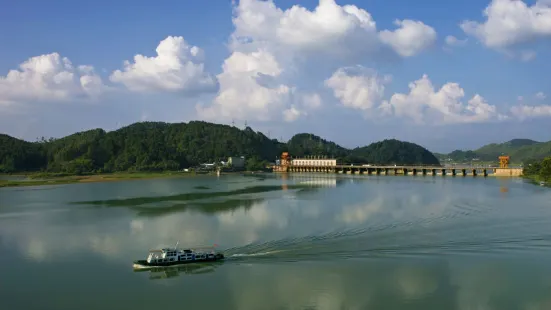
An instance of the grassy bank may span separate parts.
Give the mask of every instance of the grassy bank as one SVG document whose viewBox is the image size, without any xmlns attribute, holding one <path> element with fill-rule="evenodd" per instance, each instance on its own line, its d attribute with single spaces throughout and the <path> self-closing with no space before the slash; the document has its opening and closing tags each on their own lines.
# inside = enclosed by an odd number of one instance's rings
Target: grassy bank
<svg viewBox="0 0 551 310">
<path fill-rule="evenodd" d="M 190 172 L 166 171 L 164 172 L 138 172 L 134 173 L 130 172 L 125 172 L 105 174 L 81 175 L 53 174 L 43 173 L 21 174 L 16 175 L 25 179 L 17 180 L 0 180 L 0 187 L 32 186 L 47 185 L 52 185 L 80 183 L 105 182 L 158 178 L 194 176 L 203 174 L 198 174 Z"/>
<path fill-rule="evenodd" d="M 540 182 L 544 182 L 546 186 L 550 186 L 551 180 L 549 179 L 542 178 L 541 176 L 537 175 L 525 175 L 522 177 L 532 183 L 540 185 Z"/>
</svg>

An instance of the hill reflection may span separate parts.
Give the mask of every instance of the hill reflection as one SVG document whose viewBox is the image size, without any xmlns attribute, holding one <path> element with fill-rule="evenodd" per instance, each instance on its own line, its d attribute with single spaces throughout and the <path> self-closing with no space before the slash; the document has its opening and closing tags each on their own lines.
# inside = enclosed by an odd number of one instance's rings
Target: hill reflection
<svg viewBox="0 0 551 310">
<path fill-rule="evenodd" d="M 172 213 L 190 211 L 211 214 L 237 210 L 243 208 L 247 210 L 256 203 L 263 201 L 266 197 L 258 196 L 272 192 L 283 191 L 294 191 L 296 195 L 307 193 L 315 192 L 321 188 L 333 187 L 344 184 L 344 180 L 339 180 L 335 177 L 297 176 L 283 176 L 285 180 L 291 181 L 291 185 L 287 182 L 277 185 L 258 185 L 236 189 L 228 191 L 207 191 L 183 193 L 175 195 L 102 200 L 84 201 L 72 202 L 72 204 L 87 205 L 91 205 L 99 207 L 125 207 L 138 212 L 138 216 L 159 216 Z M 200 189 L 205 190 L 210 188 L 203 186 L 195 186 L 194 189 Z M 266 179 L 257 179 L 258 181 Z"/>
</svg>

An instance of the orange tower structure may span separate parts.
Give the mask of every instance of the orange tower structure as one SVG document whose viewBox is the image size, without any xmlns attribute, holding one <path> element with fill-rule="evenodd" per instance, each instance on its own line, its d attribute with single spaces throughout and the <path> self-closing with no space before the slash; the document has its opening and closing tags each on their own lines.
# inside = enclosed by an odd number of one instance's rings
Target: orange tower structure
<svg viewBox="0 0 551 310">
<path fill-rule="evenodd" d="M 289 166 L 290 164 L 290 156 L 288 152 L 283 152 L 280 159 L 280 165 L 283 166 Z"/>
<path fill-rule="evenodd" d="M 280 172 L 287 172 L 291 163 L 291 159 L 289 153 L 287 152 L 283 152 L 280 158 L 280 162 L 279 165 L 274 166 L 274 173 L 275 171 Z"/>
<path fill-rule="evenodd" d="M 508 168 L 509 166 L 510 156 L 499 156 L 500 168 Z"/>
</svg>

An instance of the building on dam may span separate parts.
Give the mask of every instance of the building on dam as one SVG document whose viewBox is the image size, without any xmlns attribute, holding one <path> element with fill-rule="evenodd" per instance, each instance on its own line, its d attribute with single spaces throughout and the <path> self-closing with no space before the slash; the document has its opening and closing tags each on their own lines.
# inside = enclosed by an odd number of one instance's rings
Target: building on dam
<svg viewBox="0 0 551 310">
<path fill-rule="evenodd" d="M 301 167 L 299 166 L 306 167 L 333 167 L 337 166 L 337 161 L 336 159 L 332 159 L 310 158 L 293 158 L 295 159 L 291 159 L 291 165 L 294 166 Z"/>
</svg>

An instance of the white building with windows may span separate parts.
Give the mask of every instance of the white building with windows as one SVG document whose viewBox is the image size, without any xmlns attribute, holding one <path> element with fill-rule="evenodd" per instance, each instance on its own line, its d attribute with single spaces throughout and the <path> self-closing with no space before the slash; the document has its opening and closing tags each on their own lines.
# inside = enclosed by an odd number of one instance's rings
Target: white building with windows
<svg viewBox="0 0 551 310">
<path fill-rule="evenodd" d="M 294 166 L 317 167 L 333 167 L 337 165 L 337 160 L 335 159 L 314 159 L 298 158 L 296 159 L 292 159 L 291 161 L 291 165 Z"/>
</svg>

